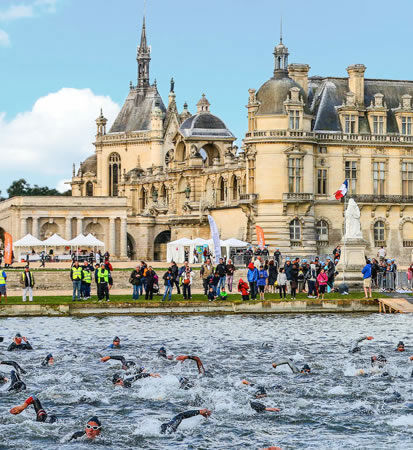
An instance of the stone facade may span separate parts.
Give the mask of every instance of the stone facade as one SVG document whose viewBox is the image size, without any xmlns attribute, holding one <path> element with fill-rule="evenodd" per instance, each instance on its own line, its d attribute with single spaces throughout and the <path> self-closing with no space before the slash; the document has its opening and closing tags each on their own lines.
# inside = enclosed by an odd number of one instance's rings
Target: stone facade
<svg viewBox="0 0 413 450">
<path fill-rule="evenodd" d="M 270 248 L 279 247 L 282 252 L 303 255 L 329 253 L 342 239 L 344 204 L 331 196 L 347 178 L 350 194 L 360 206 L 362 230 L 369 254 L 376 254 L 379 246 L 387 246 L 388 254 L 405 263 L 409 262 L 413 245 L 413 81 L 378 80 L 365 78 L 365 65 L 357 64 L 347 67 L 348 77 L 309 77 L 309 64 L 288 64 L 289 51 L 281 41 L 274 49 L 275 64 L 273 76 L 257 90 L 249 88 L 247 130 L 241 150 L 233 145 L 235 139 L 222 120 L 210 113 L 211 107 L 204 94 L 198 103 L 196 114 L 192 115 L 186 106 L 178 113 L 173 79 L 166 108 L 158 92 L 156 82 L 151 84 L 149 66 L 151 55 L 144 24 L 137 53 L 138 77 L 136 86 L 131 83 L 126 101 L 110 130 L 106 131 L 107 121 L 102 112 L 98 118 L 94 154 L 81 164 L 77 172 L 73 170 L 72 186 L 73 198 L 68 200 L 68 215 L 74 215 L 77 203 L 84 212 L 90 200 L 100 202 L 103 217 L 121 217 L 120 224 L 102 225 L 105 240 L 116 253 L 124 255 L 124 246 L 115 245 L 106 233 L 115 228 L 121 242 L 127 242 L 128 254 L 132 258 L 159 259 L 164 258 L 166 242 L 183 237 L 209 237 L 208 213 L 215 218 L 223 239 L 234 237 L 256 243 L 255 225 L 261 225 Z M 124 208 L 112 215 L 110 201 L 124 202 Z"/>
</svg>

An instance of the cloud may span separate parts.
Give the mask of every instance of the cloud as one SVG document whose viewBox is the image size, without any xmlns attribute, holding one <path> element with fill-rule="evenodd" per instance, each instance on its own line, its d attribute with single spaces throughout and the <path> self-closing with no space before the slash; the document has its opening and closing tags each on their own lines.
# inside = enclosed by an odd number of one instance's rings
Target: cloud
<svg viewBox="0 0 413 450">
<path fill-rule="evenodd" d="M 0 21 L 7 21 L 19 19 L 24 18 L 32 17 L 34 13 L 32 5 L 26 5 L 22 4 L 20 5 L 12 5 L 8 8 L 6 10 L 0 11 Z"/>
<path fill-rule="evenodd" d="M 93 154 L 94 150 L 93 142 L 96 132 L 96 126 L 95 121 L 99 114 L 101 107 L 106 118 L 112 123 L 120 109 L 118 104 L 112 101 L 110 97 L 96 95 L 89 89 L 64 88 L 59 91 L 40 98 L 34 104 L 32 110 L 18 114 L 14 119 L 7 121 L 5 113 L 0 113 L 0 153 L 2 157 L 2 184 L 6 184 L 17 178 L 26 177 L 30 183 L 37 182 L 40 177 L 42 185 L 55 185 L 57 180 L 70 177 L 73 163 L 77 165 L 82 161 Z"/>
<path fill-rule="evenodd" d="M 72 181 L 69 179 L 62 179 L 57 183 L 56 188 L 58 191 L 62 193 L 70 189 L 71 189 L 70 185 L 65 183 Z"/>
<path fill-rule="evenodd" d="M 10 46 L 10 39 L 8 33 L 1 29 L 0 30 L 0 46 L 6 47 Z"/>
</svg>

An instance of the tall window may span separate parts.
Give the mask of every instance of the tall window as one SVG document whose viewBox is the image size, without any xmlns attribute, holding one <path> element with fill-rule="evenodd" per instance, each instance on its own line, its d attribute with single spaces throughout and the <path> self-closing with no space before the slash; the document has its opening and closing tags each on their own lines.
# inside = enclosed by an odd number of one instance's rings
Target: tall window
<svg viewBox="0 0 413 450">
<path fill-rule="evenodd" d="M 384 243 L 385 237 L 385 225 L 383 221 L 377 221 L 374 225 L 374 236 L 375 246 L 380 246 Z"/>
<path fill-rule="evenodd" d="M 232 199 L 235 200 L 238 198 L 238 181 L 236 177 L 234 175 L 232 182 Z"/>
<path fill-rule="evenodd" d="M 402 163 L 402 195 L 407 196 L 413 196 L 413 162 L 406 162 Z"/>
<path fill-rule="evenodd" d="M 141 191 L 140 192 L 140 210 L 143 211 L 145 210 L 147 203 L 147 191 L 142 187 Z"/>
<path fill-rule="evenodd" d="M 402 133 L 400 134 L 407 135 L 411 135 L 412 133 L 412 118 L 410 117 L 402 117 Z"/>
<path fill-rule="evenodd" d="M 380 134 L 380 135 L 384 134 L 384 117 L 382 116 L 373 116 L 373 133 L 376 134 Z"/>
<path fill-rule="evenodd" d="M 317 193 L 320 194 L 327 194 L 327 169 L 318 169 L 317 172 Z"/>
<path fill-rule="evenodd" d="M 300 111 L 296 110 L 291 110 L 293 111 L 289 111 L 289 128 L 295 130 L 301 129 L 300 128 Z"/>
<path fill-rule="evenodd" d="M 373 165 L 373 193 L 377 195 L 384 195 L 385 193 L 385 163 L 383 162 L 374 162 Z"/>
<path fill-rule="evenodd" d="M 223 202 L 225 201 L 225 183 L 223 178 L 221 178 L 219 183 L 220 195 L 220 201 Z"/>
<path fill-rule="evenodd" d="M 297 193 L 301 192 L 301 187 L 302 167 L 302 163 L 301 165 L 302 159 L 300 158 L 289 158 L 288 161 L 289 184 L 289 192 L 293 193 Z"/>
<path fill-rule="evenodd" d="M 300 241 L 301 239 L 301 225 L 298 219 L 295 219 L 290 222 L 290 240 L 295 241 Z"/>
<path fill-rule="evenodd" d="M 121 159 L 119 153 L 112 153 L 109 157 L 109 196 L 118 196 L 118 184 L 120 180 L 121 163 Z"/>
<path fill-rule="evenodd" d="M 347 114 L 343 117 L 345 117 L 345 133 L 356 133 L 356 116 L 351 114 Z"/>
<path fill-rule="evenodd" d="M 324 220 L 319 220 L 316 225 L 317 239 L 319 241 L 328 241 L 328 223 Z"/>
<path fill-rule="evenodd" d="M 86 196 L 93 196 L 93 183 L 90 181 L 89 180 L 86 184 Z"/>
<path fill-rule="evenodd" d="M 356 192 L 357 180 L 357 162 L 355 161 L 346 161 L 345 164 L 345 178 L 348 180 L 349 194 L 355 194 Z"/>
</svg>

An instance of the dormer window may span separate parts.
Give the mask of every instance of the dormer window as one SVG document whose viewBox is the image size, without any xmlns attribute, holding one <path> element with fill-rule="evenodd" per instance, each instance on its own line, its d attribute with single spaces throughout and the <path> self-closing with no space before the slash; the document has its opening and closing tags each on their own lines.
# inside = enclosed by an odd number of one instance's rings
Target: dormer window
<svg viewBox="0 0 413 450">
<path fill-rule="evenodd" d="M 289 128 L 293 130 L 299 130 L 300 128 L 300 111 L 296 110 L 290 110 L 289 113 Z"/>
<path fill-rule="evenodd" d="M 377 115 L 373 116 L 373 133 L 376 134 L 380 135 L 384 134 L 384 117 L 382 116 L 375 116 Z"/>
<path fill-rule="evenodd" d="M 402 117 L 401 122 L 402 126 L 401 127 L 401 134 L 404 135 L 409 135 L 409 137 L 412 133 L 412 117 Z"/>
<path fill-rule="evenodd" d="M 353 114 L 346 114 L 344 115 L 345 129 L 345 133 L 356 133 L 356 116 Z"/>
</svg>

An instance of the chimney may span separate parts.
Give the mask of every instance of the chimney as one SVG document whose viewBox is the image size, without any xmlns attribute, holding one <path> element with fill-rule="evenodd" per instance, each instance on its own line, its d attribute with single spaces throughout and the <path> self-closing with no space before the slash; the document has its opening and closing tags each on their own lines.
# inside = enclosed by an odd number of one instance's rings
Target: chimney
<svg viewBox="0 0 413 450">
<path fill-rule="evenodd" d="M 362 64 L 357 64 L 348 66 L 347 70 L 349 77 L 348 83 L 349 85 L 349 90 L 355 94 L 355 101 L 358 106 L 364 107 L 364 73 L 367 67 Z"/>
<path fill-rule="evenodd" d="M 288 67 L 288 71 L 289 77 L 302 87 L 306 95 L 308 95 L 308 73 L 311 67 L 307 64 L 290 64 Z"/>
</svg>

